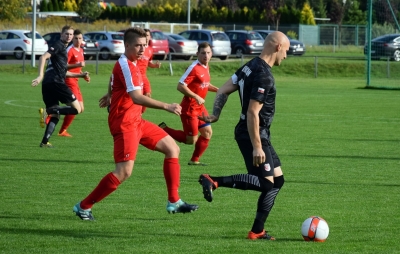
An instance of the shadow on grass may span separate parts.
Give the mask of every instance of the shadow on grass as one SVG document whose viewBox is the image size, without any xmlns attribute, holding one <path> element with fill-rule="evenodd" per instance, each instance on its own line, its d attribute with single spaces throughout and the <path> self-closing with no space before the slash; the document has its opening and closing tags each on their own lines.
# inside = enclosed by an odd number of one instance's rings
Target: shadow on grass
<svg viewBox="0 0 400 254">
<path fill-rule="evenodd" d="M 364 156 L 359 156 L 341 155 L 298 155 L 300 154 L 294 155 L 287 154 L 284 156 L 293 157 L 302 157 L 321 158 L 326 158 L 333 159 L 331 158 L 346 159 L 364 159 L 383 160 L 400 160 L 400 157 L 382 157 Z"/>
<path fill-rule="evenodd" d="M 395 90 L 400 91 L 400 87 L 396 87 L 384 86 L 367 86 L 363 87 L 359 87 L 358 89 L 367 89 L 382 90 Z"/>
</svg>

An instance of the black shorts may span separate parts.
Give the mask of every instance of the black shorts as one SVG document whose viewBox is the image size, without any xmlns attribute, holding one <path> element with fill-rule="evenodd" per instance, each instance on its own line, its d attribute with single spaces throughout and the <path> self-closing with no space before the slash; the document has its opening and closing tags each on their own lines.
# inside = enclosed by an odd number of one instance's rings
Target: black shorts
<svg viewBox="0 0 400 254">
<path fill-rule="evenodd" d="M 64 83 L 59 83 L 53 82 L 51 83 L 42 83 L 42 94 L 43 100 L 47 108 L 51 107 L 55 105 L 59 105 L 59 101 L 60 102 L 64 104 L 70 103 L 76 100 L 76 99 L 75 95 L 71 92 L 70 88 Z"/>
<path fill-rule="evenodd" d="M 257 167 L 253 165 L 253 148 L 252 144 L 250 140 L 236 140 L 245 162 L 246 167 L 249 174 L 255 175 L 261 177 L 274 176 L 274 168 L 281 166 L 281 162 L 270 141 L 262 140 L 262 147 L 264 152 L 266 156 L 266 161 L 262 164 Z"/>
</svg>

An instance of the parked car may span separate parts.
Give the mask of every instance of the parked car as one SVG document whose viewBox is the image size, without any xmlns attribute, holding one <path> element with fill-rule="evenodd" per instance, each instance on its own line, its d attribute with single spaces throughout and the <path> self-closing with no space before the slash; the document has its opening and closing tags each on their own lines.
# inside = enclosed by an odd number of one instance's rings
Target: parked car
<svg viewBox="0 0 400 254">
<path fill-rule="evenodd" d="M 262 36 L 257 32 L 253 31 L 239 30 L 227 30 L 229 31 L 225 31 L 225 32 L 228 36 L 231 42 L 231 45 L 232 53 L 237 55 L 236 56 L 236 57 L 240 57 L 244 54 L 259 54 L 262 52 L 263 48 L 264 40 Z"/>
<path fill-rule="evenodd" d="M 167 36 L 169 45 L 169 49 L 170 53 L 188 54 L 186 55 L 172 55 L 173 60 L 174 59 L 178 58 L 182 58 L 186 60 L 190 60 L 196 55 L 197 51 L 198 45 L 197 41 L 191 40 L 189 40 L 185 38 L 180 35 L 169 33 L 163 33 Z"/>
<path fill-rule="evenodd" d="M 123 39 L 123 33 L 119 32 L 96 31 L 94 32 L 90 32 L 83 34 L 89 38 L 89 39 L 94 40 L 98 43 L 99 51 L 100 49 L 99 58 L 103 60 L 107 60 L 111 58 L 112 57 L 118 57 L 124 53 L 125 49 Z"/>
<path fill-rule="evenodd" d="M 149 46 L 152 47 L 153 51 L 153 59 L 159 59 L 164 60 L 168 57 L 169 51 L 169 43 L 168 39 L 161 30 L 152 30 L 154 29 L 150 30 L 151 36 L 152 37 L 149 43 Z"/>
<path fill-rule="evenodd" d="M 289 36 L 287 36 L 290 42 L 290 46 L 288 51 L 287 54 L 292 55 L 302 55 L 306 52 L 306 48 L 304 43 L 295 39 L 294 39 Z M 257 32 L 265 39 L 266 36 L 270 33 L 274 32 L 274 30 L 254 30 Z"/>
<path fill-rule="evenodd" d="M 222 60 L 226 60 L 231 53 L 231 43 L 228 36 L 222 31 L 202 29 L 203 30 L 187 30 L 178 34 L 190 40 L 196 40 L 199 44 L 205 41 L 210 44 L 212 48 L 212 52 L 214 57 L 218 57 Z"/>
<path fill-rule="evenodd" d="M 83 48 L 84 52 L 84 56 L 86 60 L 91 58 L 95 58 L 97 53 L 99 52 L 99 46 L 97 42 L 84 35 L 83 36 L 83 43 L 81 44 L 81 48 Z M 54 43 L 60 40 L 61 33 L 59 32 L 51 32 L 53 33 L 48 33 L 43 36 L 43 37 L 46 41 L 48 43 L 48 47 L 53 47 Z M 73 42 L 69 43 L 72 44 L 72 43 Z"/>
<path fill-rule="evenodd" d="M 0 32 L 0 47 L 2 51 L 0 54 L 2 56 L 9 55 L 13 55 L 17 59 L 22 59 L 25 51 L 26 55 L 30 56 L 32 53 L 32 32 L 28 30 L 4 30 Z M 48 46 L 46 41 L 42 37 L 39 33 L 35 32 L 35 39 L 34 52 L 37 56 L 44 54 L 48 50 Z"/>
<path fill-rule="evenodd" d="M 378 59 L 382 57 L 389 57 L 393 60 L 396 61 L 400 61 L 400 34 L 385 34 L 387 35 L 380 36 L 371 40 L 371 58 L 376 59 Z M 367 43 L 364 48 L 364 54 L 367 54 Z"/>
</svg>

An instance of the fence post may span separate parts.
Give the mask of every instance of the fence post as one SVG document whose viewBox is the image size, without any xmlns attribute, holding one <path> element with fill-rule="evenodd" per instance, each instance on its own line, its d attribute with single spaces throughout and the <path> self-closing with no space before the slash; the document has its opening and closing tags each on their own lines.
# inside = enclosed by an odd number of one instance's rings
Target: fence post
<svg viewBox="0 0 400 254">
<path fill-rule="evenodd" d="M 318 72 L 318 58 L 316 55 L 314 58 L 314 66 L 315 74 L 315 78 L 317 78 Z"/>
<path fill-rule="evenodd" d="M 96 76 L 98 74 L 99 60 L 99 52 L 96 52 Z"/>
<path fill-rule="evenodd" d="M 23 59 L 22 72 L 24 75 L 25 71 L 25 63 L 26 55 L 24 50 L 23 52 Z"/>
<path fill-rule="evenodd" d="M 390 57 L 387 57 L 387 78 L 390 78 Z"/>
<path fill-rule="evenodd" d="M 172 58 L 171 53 L 167 54 L 169 55 L 169 61 L 170 75 L 173 76 L 172 60 Z"/>
</svg>

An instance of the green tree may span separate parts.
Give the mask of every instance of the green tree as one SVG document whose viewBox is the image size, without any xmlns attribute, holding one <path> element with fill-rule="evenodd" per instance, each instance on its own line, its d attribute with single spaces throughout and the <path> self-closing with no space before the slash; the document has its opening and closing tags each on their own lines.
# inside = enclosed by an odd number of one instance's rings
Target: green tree
<svg viewBox="0 0 400 254">
<path fill-rule="evenodd" d="M 307 1 L 305 4 L 304 2 L 303 10 L 302 8 L 300 22 L 301 24 L 312 25 L 316 25 L 313 12 Z"/>
<path fill-rule="evenodd" d="M 58 0 L 52 0 L 53 7 L 53 11 L 60 11 L 60 6 L 59 8 Z"/>
<path fill-rule="evenodd" d="M 345 14 L 344 13 L 343 23 L 348 24 L 355 24 L 353 25 L 362 24 L 366 24 L 367 22 L 366 16 L 366 12 L 363 12 L 360 8 L 360 4 L 357 0 L 351 1 L 348 0 L 346 3 Z"/>
<path fill-rule="evenodd" d="M 22 19 L 24 18 L 26 14 L 26 10 L 30 5 L 30 0 L 1 0 L 0 3 L 0 20 L 9 21 L 13 22 L 11 21 Z"/>
<path fill-rule="evenodd" d="M 319 0 L 315 6 L 314 8 L 315 16 L 318 18 L 327 18 L 326 4 L 325 4 L 324 0 Z"/>
<path fill-rule="evenodd" d="M 47 0 L 43 0 L 42 2 L 41 0 L 40 7 L 40 11 L 43 12 L 47 12 L 48 10 L 48 2 Z"/>
<path fill-rule="evenodd" d="M 103 10 L 98 4 L 98 1 L 96 0 L 80 0 L 78 5 L 78 9 L 76 11 L 79 15 L 88 21 L 90 20 L 94 20 L 100 16 L 102 14 Z"/>
<path fill-rule="evenodd" d="M 64 5 L 64 10 L 67 11 L 71 11 L 69 12 L 76 11 L 78 7 L 76 1 L 74 0 L 65 0 Z"/>
</svg>

